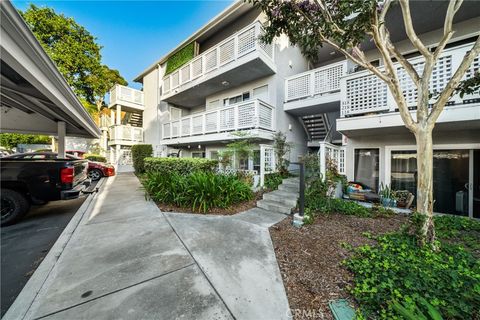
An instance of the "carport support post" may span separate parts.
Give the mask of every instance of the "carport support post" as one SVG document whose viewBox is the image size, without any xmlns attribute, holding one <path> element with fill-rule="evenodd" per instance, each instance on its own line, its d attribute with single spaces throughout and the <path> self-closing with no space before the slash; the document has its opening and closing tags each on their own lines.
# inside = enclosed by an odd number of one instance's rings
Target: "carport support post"
<svg viewBox="0 0 480 320">
<path fill-rule="evenodd" d="M 65 158 L 65 140 L 66 130 L 66 126 L 65 122 L 61 121 L 59 121 L 58 123 L 57 121 L 57 125 L 58 145 L 58 156 L 61 158 Z"/>
</svg>

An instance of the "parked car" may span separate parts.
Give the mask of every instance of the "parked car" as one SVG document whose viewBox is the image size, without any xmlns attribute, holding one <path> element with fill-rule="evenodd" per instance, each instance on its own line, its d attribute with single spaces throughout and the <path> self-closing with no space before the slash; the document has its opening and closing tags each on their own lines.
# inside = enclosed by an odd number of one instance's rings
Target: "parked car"
<svg viewBox="0 0 480 320">
<path fill-rule="evenodd" d="M 6 157 L 0 159 L 1 183 L 1 226 L 15 223 L 21 219 L 29 210 L 31 204 L 45 203 L 49 201 L 66 200 L 78 198 L 82 192 L 88 192 L 87 190 L 90 185 L 90 180 L 87 174 L 89 164 L 87 160 L 72 158 L 59 159 L 49 153 L 27 153 L 23 154 L 16 154 Z"/>
<path fill-rule="evenodd" d="M 89 161 L 88 170 L 88 177 L 93 181 L 98 181 L 100 178 L 105 177 L 114 176 L 115 174 L 115 169 L 113 165 L 100 162 L 93 161 L 87 160 Z"/>
</svg>

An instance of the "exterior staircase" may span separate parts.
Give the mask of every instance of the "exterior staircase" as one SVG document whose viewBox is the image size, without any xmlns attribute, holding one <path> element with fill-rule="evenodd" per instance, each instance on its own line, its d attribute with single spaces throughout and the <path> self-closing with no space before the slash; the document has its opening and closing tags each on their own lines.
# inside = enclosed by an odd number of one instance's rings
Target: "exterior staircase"
<svg viewBox="0 0 480 320">
<path fill-rule="evenodd" d="M 283 180 L 281 185 L 279 185 L 278 190 L 273 191 L 268 193 L 265 193 L 262 200 L 257 201 L 257 207 L 268 211 L 281 213 L 286 214 L 291 214 L 293 208 L 295 208 L 297 204 L 297 200 L 299 196 L 299 178 L 288 178 Z"/>
</svg>

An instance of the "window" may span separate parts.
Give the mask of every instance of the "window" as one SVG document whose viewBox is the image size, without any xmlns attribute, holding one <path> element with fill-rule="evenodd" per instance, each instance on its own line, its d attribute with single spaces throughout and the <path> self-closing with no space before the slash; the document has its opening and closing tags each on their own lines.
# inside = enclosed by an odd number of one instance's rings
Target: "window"
<svg viewBox="0 0 480 320">
<path fill-rule="evenodd" d="M 218 151 L 210 151 L 210 159 L 214 160 L 218 160 L 219 158 Z"/>
<path fill-rule="evenodd" d="M 469 182 L 469 150 L 434 150 L 433 155 L 433 185 L 434 207 L 434 212 L 447 213 L 466 216 L 468 215 L 469 192 L 468 188 Z M 413 150 L 409 151 L 392 151 L 391 156 L 391 187 L 395 190 L 407 190 L 416 196 L 417 174 L 417 160 L 416 151 Z"/>
<path fill-rule="evenodd" d="M 255 99 L 259 99 L 264 101 L 268 101 L 268 85 L 263 85 L 265 86 L 258 87 L 253 89 L 253 98 Z"/>
<path fill-rule="evenodd" d="M 203 152 L 192 152 L 192 158 L 203 158 L 205 157 L 205 153 Z"/>
<path fill-rule="evenodd" d="M 177 120 L 181 118 L 181 109 L 173 107 L 170 107 L 170 120 L 172 121 Z"/>
<path fill-rule="evenodd" d="M 227 106 L 235 104 L 240 102 L 249 100 L 250 98 L 250 92 L 245 92 L 240 95 L 223 99 L 223 106 Z"/>
<path fill-rule="evenodd" d="M 219 101 L 218 99 L 213 101 L 208 102 L 206 109 L 207 110 L 211 110 L 219 107 Z"/>
<path fill-rule="evenodd" d="M 376 192 L 378 191 L 379 179 L 379 149 L 355 149 L 354 177 L 355 181 L 362 184 Z"/>
<path fill-rule="evenodd" d="M 253 170 L 256 170 L 259 174 L 260 172 L 260 150 L 254 150 L 253 153 Z"/>
</svg>

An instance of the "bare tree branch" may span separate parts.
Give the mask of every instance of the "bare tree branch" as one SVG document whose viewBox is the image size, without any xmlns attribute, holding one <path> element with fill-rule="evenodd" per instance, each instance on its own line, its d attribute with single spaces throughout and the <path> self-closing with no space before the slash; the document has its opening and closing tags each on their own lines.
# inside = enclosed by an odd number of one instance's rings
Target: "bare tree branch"
<svg viewBox="0 0 480 320">
<path fill-rule="evenodd" d="M 325 19 L 332 25 L 333 25 L 336 30 L 342 35 L 346 33 L 346 31 L 345 30 L 340 28 L 337 23 L 334 22 L 331 16 L 329 11 L 328 11 L 324 2 L 323 1 L 315 0 L 314 1 L 318 6 Z"/>
<path fill-rule="evenodd" d="M 443 110 L 446 103 L 453 93 L 457 87 L 468 68 L 470 67 L 474 60 L 480 53 L 480 36 L 478 36 L 476 41 L 470 51 L 466 53 L 460 65 L 457 69 L 453 76 L 449 81 L 438 99 L 434 104 L 432 108 L 431 112 L 428 118 L 429 125 L 434 125 Z"/>
<path fill-rule="evenodd" d="M 418 37 L 415 31 L 414 32 L 413 24 L 410 11 L 409 0 L 399 0 L 401 6 L 404 23 L 406 32 L 408 37 L 412 43 L 427 60 L 431 55 L 428 49 Z"/>
</svg>

